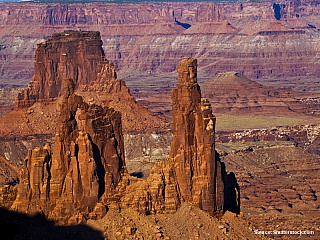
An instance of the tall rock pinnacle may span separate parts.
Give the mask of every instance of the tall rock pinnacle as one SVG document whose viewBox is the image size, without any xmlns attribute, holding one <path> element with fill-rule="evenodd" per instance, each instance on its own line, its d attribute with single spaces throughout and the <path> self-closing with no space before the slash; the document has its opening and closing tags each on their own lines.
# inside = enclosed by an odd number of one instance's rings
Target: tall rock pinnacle
<svg viewBox="0 0 320 240">
<path fill-rule="evenodd" d="M 171 146 L 170 157 L 173 161 L 181 196 L 184 201 L 190 202 L 202 209 L 207 211 L 211 214 L 222 213 L 224 202 L 224 184 L 222 180 L 220 163 L 215 156 L 215 117 L 213 116 L 211 106 L 207 99 L 201 99 L 200 87 L 197 83 L 197 60 L 193 58 L 185 58 L 179 63 L 178 70 L 178 83 L 176 87 L 172 92 L 173 139 Z"/>
<path fill-rule="evenodd" d="M 233 174 L 228 175 L 215 150 L 215 118 L 212 113 L 211 104 L 205 99 L 201 99 L 200 87 L 197 83 L 197 60 L 192 58 L 185 58 L 179 63 L 178 72 L 178 84 L 172 92 L 173 112 L 173 138 L 169 159 L 154 166 L 147 180 L 140 179 L 130 176 L 126 170 L 124 159 L 124 151 L 120 113 L 111 108 L 85 103 L 82 98 L 74 93 L 75 85 L 71 79 L 64 79 L 64 94 L 60 114 L 59 123 L 60 129 L 56 136 L 54 147 L 52 154 L 49 145 L 28 152 L 21 175 L 18 197 L 11 208 L 20 212 L 29 213 L 43 212 L 49 217 L 63 223 L 81 222 L 88 218 L 104 215 L 107 208 L 123 209 L 130 208 L 144 214 L 172 213 L 176 211 L 183 202 L 188 202 L 213 215 L 220 215 L 227 210 L 239 212 L 239 189 Z"/>
</svg>

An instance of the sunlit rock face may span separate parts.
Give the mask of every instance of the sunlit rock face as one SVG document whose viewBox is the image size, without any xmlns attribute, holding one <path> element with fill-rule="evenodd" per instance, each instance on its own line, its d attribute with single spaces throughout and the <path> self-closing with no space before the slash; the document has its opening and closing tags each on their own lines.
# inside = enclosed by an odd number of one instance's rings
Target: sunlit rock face
<svg viewBox="0 0 320 240">
<path fill-rule="evenodd" d="M 212 214 L 223 211 L 224 193 L 224 186 L 221 175 L 221 169 L 220 162 L 215 159 L 215 118 L 212 113 L 211 104 L 205 99 L 201 99 L 201 95 L 200 88 L 197 82 L 197 60 L 192 58 L 185 58 L 179 63 L 178 70 L 178 83 L 176 87 L 172 92 L 172 96 L 173 136 L 173 141 L 171 145 L 170 157 L 173 162 L 182 199 L 185 201 L 191 202 L 202 209 L 207 211 Z"/>
<path fill-rule="evenodd" d="M 64 79 L 64 94 L 60 112 L 59 122 L 60 130 L 56 135 L 54 147 L 52 151 L 49 145 L 29 151 L 21 172 L 18 196 L 11 209 L 28 214 L 42 213 L 50 218 L 62 223 L 68 223 L 69 217 L 78 215 L 87 216 L 92 211 L 100 196 L 106 192 L 110 192 L 116 188 L 126 170 L 124 159 L 124 149 L 121 122 L 121 114 L 111 108 L 85 103 L 81 97 L 74 94 L 75 85 L 71 79 Z"/>
</svg>

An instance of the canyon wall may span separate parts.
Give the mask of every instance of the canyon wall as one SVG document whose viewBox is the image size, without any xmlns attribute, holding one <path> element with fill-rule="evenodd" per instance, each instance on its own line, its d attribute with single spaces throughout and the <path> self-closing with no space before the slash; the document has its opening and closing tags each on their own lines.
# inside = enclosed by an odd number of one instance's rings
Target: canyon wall
<svg viewBox="0 0 320 240">
<path fill-rule="evenodd" d="M 282 84 L 302 90 L 317 90 L 315 82 L 311 79 L 307 87 L 297 79 L 319 78 L 318 63 L 319 56 L 318 5 L 308 1 L 295 2 L 285 1 L 281 4 L 265 3 L 226 3 L 222 4 L 186 3 L 142 4 L 119 4 L 98 3 L 61 5 L 63 4 L 7 3 L 1 4 L 0 15 L 0 27 L 1 45 L 0 56 L 1 78 L 2 84 L 27 84 L 32 77 L 33 65 L 32 61 L 37 42 L 47 40 L 52 34 L 66 30 L 91 30 L 100 31 L 107 59 L 111 60 L 119 74 L 122 78 L 137 79 L 139 75 L 157 76 L 174 72 L 179 61 L 187 51 L 189 56 L 196 57 L 202 66 L 199 70 L 200 77 L 206 79 L 223 70 L 231 70 L 236 71 L 247 77 L 273 85 Z M 275 10 L 279 8 L 280 13 L 279 22 L 275 23 Z"/>
<path fill-rule="evenodd" d="M 165 21 L 174 21 L 175 18 L 183 22 L 188 21 L 200 21 L 204 22 L 213 21 L 224 19 L 224 14 L 223 5 L 218 4 L 180 3 L 154 4 L 125 4 L 101 3 L 71 4 L 67 5 L 61 4 L 50 4 L 50 5 L 35 3 L 11 4 L 5 3 L 1 9 L 0 14 L 0 20 L 5 24 L 23 24 L 60 25 L 79 24 L 90 25 L 95 25 L 99 24 L 103 25 L 114 24 L 147 24 Z"/>
</svg>

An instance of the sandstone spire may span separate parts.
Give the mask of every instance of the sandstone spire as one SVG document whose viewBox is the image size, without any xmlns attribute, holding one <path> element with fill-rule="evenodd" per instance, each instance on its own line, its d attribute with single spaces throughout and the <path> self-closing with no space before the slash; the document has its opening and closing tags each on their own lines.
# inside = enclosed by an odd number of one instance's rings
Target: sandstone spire
<svg viewBox="0 0 320 240">
<path fill-rule="evenodd" d="M 215 142 L 214 138 L 215 130 L 215 117 L 213 116 L 211 106 L 207 99 L 201 99 L 200 87 L 197 83 L 197 60 L 193 58 L 185 58 L 179 63 L 178 70 L 178 83 L 176 87 L 172 92 L 173 141 L 171 147 L 170 157 L 173 162 L 182 199 L 185 201 L 190 202 L 202 209 L 207 211 L 211 214 L 221 213 L 223 211 L 224 197 L 224 184 L 222 180 L 220 163 L 215 157 Z"/>
<path fill-rule="evenodd" d="M 185 58 L 179 63 L 178 70 L 178 83 L 176 87 L 172 92 L 173 136 L 173 140 L 171 146 L 170 158 L 153 167 L 150 175 L 146 181 L 126 176 L 114 193 L 108 196 L 104 199 L 104 203 L 109 206 L 117 205 L 121 208 L 132 208 L 142 213 L 148 214 L 163 213 L 171 213 L 176 211 L 183 202 L 189 202 L 213 215 L 221 215 L 226 210 L 231 210 L 239 213 L 238 190 L 236 180 L 227 174 L 224 167 L 219 160 L 219 156 L 215 151 L 215 118 L 212 113 L 211 104 L 205 99 L 201 99 L 200 87 L 197 83 L 197 63 L 196 59 L 190 58 Z"/>
</svg>

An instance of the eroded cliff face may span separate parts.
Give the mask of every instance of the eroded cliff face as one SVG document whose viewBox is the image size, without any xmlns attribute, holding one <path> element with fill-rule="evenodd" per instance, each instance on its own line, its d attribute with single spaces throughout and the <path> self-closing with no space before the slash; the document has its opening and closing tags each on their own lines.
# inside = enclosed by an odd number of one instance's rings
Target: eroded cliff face
<svg viewBox="0 0 320 240">
<path fill-rule="evenodd" d="M 49 101 L 62 95 L 63 85 L 62 78 L 73 78 L 77 88 L 84 88 L 88 85 L 92 85 L 102 79 L 97 79 L 98 74 L 102 74 L 106 83 L 116 79 L 115 70 L 113 64 L 107 61 L 104 56 L 104 53 L 101 47 L 102 43 L 99 32 L 92 32 L 69 31 L 62 33 L 53 35 L 53 37 L 45 42 L 39 43 L 35 54 L 34 69 L 34 75 L 29 85 L 18 97 L 17 107 L 19 108 L 32 106 L 37 101 Z"/>
<path fill-rule="evenodd" d="M 60 129 L 56 136 L 53 151 L 48 144 L 44 147 L 29 151 L 21 172 L 18 196 L 11 209 L 28 214 L 43 213 L 48 217 L 63 223 L 82 222 L 93 209 L 99 198 L 103 193 L 115 189 L 126 171 L 125 167 L 121 121 L 121 114 L 108 107 L 103 108 L 94 104 L 90 105 L 84 102 L 81 97 L 74 94 L 75 85 L 71 79 L 65 79 L 63 101 L 61 107 L 59 122 Z"/>
<path fill-rule="evenodd" d="M 195 58 L 185 58 L 179 63 L 178 72 L 178 83 L 176 89 L 172 92 L 174 128 L 170 155 L 169 159 L 154 166 L 147 180 L 140 179 L 130 176 L 126 170 L 124 158 L 124 148 L 120 113 L 110 108 L 84 102 L 82 97 L 74 93 L 75 85 L 71 79 L 64 79 L 64 93 L 58 122 L 61 130 L 56 134 L 54 147 L 52 151 L 49 145 L 29 151 L 24 163 L 21 173 L 18 197 L 10 209 L 29 214 L 42 213 L 49 218 L 65 224 L 84 222 L 87 218 L 98 219 L 103 217 L 108 209 L 132 209 L 144 214 L 173 213 L 180 207 L 183 202 L 188 202 L 213 215 L 220 215 L 227 210 L 239 211 L 238 193 L 236 180 L 227 174 L 215 151 L 214 138 L 215 128 L 215 118 L 212 114 L 210 103 L 205 99 L 201 99 L 200 87 L 197 83 L 197 63 Z"/>
<path fill-rule="evenodd" d="M 168 129 L 168 124 L 164 119 L 154 115 L 139 104 L 135 100 L 131 95 L 124 81 L 117 78 L 114 65 L 105 58 L 101 38 L 99 32 L 85 31 L 66 31 L 62 33 L 54 34 L 51 38 L 44 42 L 38 44 L 35 57 L 34 66 L 34 75 L 28 87 L 18 94 L 18 98 L 14 111 L 10 113 L 4 118 L 0 120 L 0 131 L 6 134 L 9 132 L 34 132 L 49 133 L 54 134 L 57 122 L 55 116 L 52 120 L 44 118 L 58 111 L 58 104 L 62 102 L 63 88 L 63 78 L 70 78 L 74 79 L 76 93 L 81 96 L 88 102 L 110 107 L 122 113 L 123 117 L 123 125 L 125 131 L 148 131 L 158 129 Z M 40 108 L 41 115 L 36 115 L 41 121 L 35 121 L 32 117 L 35 110 L 34 108 Z M 17 119 L 12 122 L 12 118 Z M 7 124 L 10 122 L 15 124 Z"/>
<path fill-rule="evenodd" d="M 282 83 L 298 89 L 313 90 L 318 80 L 314 80 L 309 86 L 304 86 L 299 79 L 312 77 L 319 78 L 319 74 L 317 61 L 319 53 L 319 36 L 318 29 L 320 25 L 318 20 L 319 6 L 311 1 L 302 1 L 296 2 L 286 1 L 280 4 L 266 3 L 227 3 L 219 4 L 187 3 L 145 4 L 119 4 L 99 3 L 62 5 L 64 4 L 6 3 L 1 4 L 0 15 L 1 22 L 0 27 L 0 64 L 1 70 L 0 79 L 7 84 L 14 82 L 18 84 L 27 84 L 32 76 L 33 66 L 33 56 L 37 42 L 46 40 L 53 34 L 67 29 L 72 30 L 89 30 L 100 31 L 103 40 L 107 58 L 113 62 L 120 76 L 141 81 L 140 75 L 161 75 L 174 72 L 179 61 L 187 52 L 197 57 L 199 64 L 204 67 L 200 68 L 201 78 L 210 78 L 221 70 L 236 71 L 252 79 L 257 79 L 263 83 L 276 84 Z M 279 28 L 279 24 L 274 24 L 274 19 L 280 19 L 279 21 L 283 27 Z M 133 86 L 127 81 L 128 86 Z"/>
<path fill-rule="evenodd" d="M 200 87 L 197 83 L 197 64 L 196 59 L 190 58 L 185 58 L 179 63 L 178 70 L 178 84 L 172 93 L 173 109 L 173 140 L 171 146 L 170 156 L 168 160 L 155 165 L 146 181 L 130 177 L 125 178 L 119 185 L 115 193 L 104 196 L 103 202 L 112 208 L 132 208 L 138 211 L 146 214 L 165 213 L 171 213 L 177 210 L 181 203 L 188 202 L 206 211 L 212 215 L 217 215 L 222 214 L 224 210 L 230 210 L 239 211 L 238 193 L 235 194 L 237 184 L 225 171 L 220 162 L 218 156 L 215 152 L 214 138 L 215 126 L 215 118 L 212 114 L 210 103 L 205 99 L 201 99 Z M 228 184 L 228 188 L 223 187 Z M 225 201 L 225 197 L 230 198 Z M 230 191 L 234 193 L 230 195 Z"/>
<path fill-rule="evenodd" d="M 211 104 L 205 99 L 201 99 L 200 87 L 197 83 L 197 63 L 196 59 L 190 58 L 185 58 L 179 63 L 178 70 L 178 83 L 176 87 L 172 92 L 172 97 L 173 135 L 174 135 L 171 147 L 170 157 L 173 161 L 181 195 L 184 200 L 192 203 L 212 214 L 216 212 L 223 212 L 224 183 L 222 182 L 220 162 L 215 157 L 214 135 L 215 129 L 215 118 L 212 114 Z"/>
</svg>

